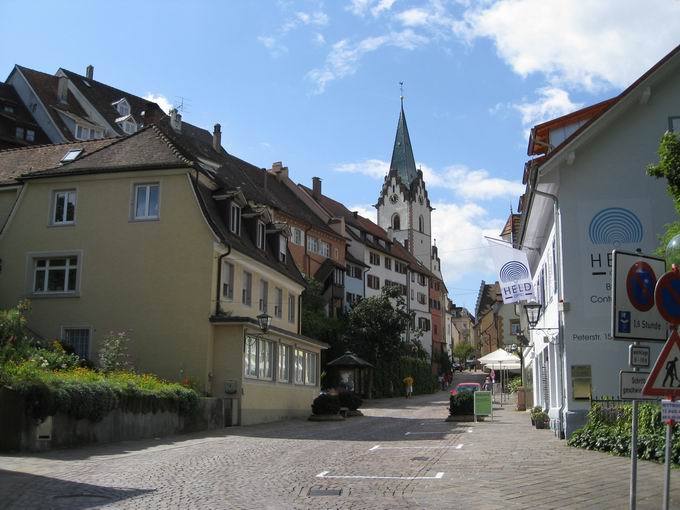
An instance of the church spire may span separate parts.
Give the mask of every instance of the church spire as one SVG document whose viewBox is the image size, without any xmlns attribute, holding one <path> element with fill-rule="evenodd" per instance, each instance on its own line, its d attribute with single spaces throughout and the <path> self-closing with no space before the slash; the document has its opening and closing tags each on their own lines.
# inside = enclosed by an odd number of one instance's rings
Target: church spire
<svg viewBox="0 0 680 510">
<path fill-rule="evenodd" d="M 403 105 L 403 82 L 399 82 L 402 87 L 402 92 L 400 97 L 401 103 L 401 107 L 396 136 L 392 156 L 389 173 L 390 176 L 398 175 L 403 183 L 408 187 L 417 177 L 417 173 L 411 143 L 406 121 Z"/>
</svg>

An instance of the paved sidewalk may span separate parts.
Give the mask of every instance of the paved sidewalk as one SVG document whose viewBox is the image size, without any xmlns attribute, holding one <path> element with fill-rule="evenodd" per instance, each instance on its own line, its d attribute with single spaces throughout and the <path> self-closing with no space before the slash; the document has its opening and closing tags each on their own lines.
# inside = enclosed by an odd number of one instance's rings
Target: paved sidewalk
<svg viewBox="0 0 680 510">
<path fill-rule="evenodd" d="M 515 412 L 509 407 L 498 411 L 493 422 L 455 424 L 445 422 L 447 394 L 442 392 L 434 395 L 370 402 L 364 416 L 340 422 L 322 423 L 298 420 L 248 427 L 236 427 L 215 433 L 107 445 L 38 455 L 0 457 L 0 509 L 178 508 L 199 509 L 399 509 L 404 508 L 431 509 L 502 509 L 627 508 L 629 459 L 571 448 L 547 431 L 531 429 L 528 414 Z M 662 465 L 639 462 L 638 509 L 657 509 L 661 507 Z M 680 473 L 673 472 L 673 508 L 680 508 Z"/>
</svg>

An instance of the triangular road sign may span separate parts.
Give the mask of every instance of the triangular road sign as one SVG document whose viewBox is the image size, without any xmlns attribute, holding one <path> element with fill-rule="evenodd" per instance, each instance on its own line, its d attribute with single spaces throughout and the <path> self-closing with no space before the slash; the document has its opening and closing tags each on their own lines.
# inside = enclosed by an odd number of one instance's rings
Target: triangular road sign
<svg viewBox="0 0 680 510">
<path fill-rule="evenodd" d="M 665 344 L 648 378 L 642 391 L 642 394 L 648 396 L 665 396 L 671 398 L 680 396 L 680 336 L 677 331 L 673 330 L 672 334 Z"/>
</svg>

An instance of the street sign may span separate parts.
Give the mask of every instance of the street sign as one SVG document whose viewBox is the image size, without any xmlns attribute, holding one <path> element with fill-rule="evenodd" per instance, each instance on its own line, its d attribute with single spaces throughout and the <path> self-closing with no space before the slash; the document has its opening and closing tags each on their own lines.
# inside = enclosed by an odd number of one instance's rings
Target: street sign
<svg viewBox="0 0 680 510">
<path fill-rule="evenodd" d="M 644 368 L 648 368 L 650 364 L 650 348 L 646 346 L 640 346 L 631 344 L 629 347 L 629 366 L 634 367 Z"/>
<path fill-rule="evenodd" d="M 657 277 L 665 272 L 665 263 L 663 259 L 640 254 L 614 250 L 613 255 L 612 287 L 612 337 L 616 339 L 665 341 L 667 330 L 665 323 L 655 304 L 655 287 L 657 283 Z"/>
<path fill-rule="evenodd" d="M 655 293 L 655 300 L 661 316 L 672 325 L 676 325 L 680 324 L 680 271 L 672 271 L 662 275 L 657 283 Z"/>
<path fill-rule="evenodd" d="M 680 401 L 662 400 L 661 402 L 662 406 L 662 410 L 661 419 L 665 422 L 669 421 L 680 422 Z"/>
<path fill-rule="evenodd" d="M 620 371 L 620 398 L 623 400 L 631 400 L 654 399 L 654 397 L 647 397 L 642 394 L 643 388 L 650 372 Z"/>
<path fill-rule="evenodd" d="M 492 414 L 492 399 L 490 391 L 475 391 L 473 395 L 474 395 L 474 416 L 487 416 Z"/>
<path fill-rule="evenodd" d="M 647 380 L 643 389 L 643 395 L 650 396 L 655 396 L 676 397 L 680 396 L 680 336 L 677 331 L 673 330 L 672 334 L 664 346 Z"/>
</svg>

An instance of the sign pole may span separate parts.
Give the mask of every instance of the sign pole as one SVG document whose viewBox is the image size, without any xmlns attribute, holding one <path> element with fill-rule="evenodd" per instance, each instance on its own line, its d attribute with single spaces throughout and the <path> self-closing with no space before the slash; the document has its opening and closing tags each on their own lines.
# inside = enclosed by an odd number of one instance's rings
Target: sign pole
<svg viewBox="0 0 680 510">
<path fill-rule="evenodd" d="M 632 415 L 631 438 L 631 472 L 630 487 L 629 504 L 630 510 L 636 510 L 636 493 L 637 471 L 637 443 L 638 421 L 638 401 L 634 399 L 632 402 Z M 633 372 L 638 372 L 638 367 L 633 367 Z M 632 345 L 637 346 L 639 342 L 635 341 Z"/>
<path fill-rule="evenodd" d="M 664 474 L 663 510 L 669 510 L 670 482 L 671 456 L 672 436 L 673 420 L 668 420 L 667 424 L 666 435 L 665 453 Z M 674 401 L 673 396 L 669 400 Z"/>
</svg>

